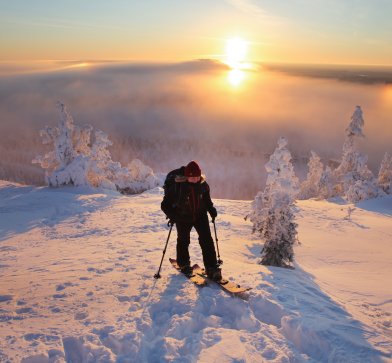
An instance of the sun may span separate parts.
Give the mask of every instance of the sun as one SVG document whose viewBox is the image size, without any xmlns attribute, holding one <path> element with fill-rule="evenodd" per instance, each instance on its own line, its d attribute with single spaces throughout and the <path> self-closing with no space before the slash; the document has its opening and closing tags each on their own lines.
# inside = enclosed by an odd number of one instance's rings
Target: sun
<svg viewBox="0 0 392 363">
<path fill-rule="evenodd" d="M 243 63 L 246 59 L 247 54 L 248 50 L 248 42 L 239 37 L 235 37 L 227 40 L 226 45 L 226 63 L 231 67 L 235 69 L 241 68 L 241 63 Z"/>
</svg>

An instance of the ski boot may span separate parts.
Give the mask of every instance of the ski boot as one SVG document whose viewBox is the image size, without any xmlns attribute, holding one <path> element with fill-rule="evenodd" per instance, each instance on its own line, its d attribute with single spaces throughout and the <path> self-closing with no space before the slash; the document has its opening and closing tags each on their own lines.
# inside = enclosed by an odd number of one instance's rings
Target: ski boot
<svg viewBox="0 0 392 363">
<path fill-rule="evenodd" d="M 208 277 L 208 278 L 214 281 L 218 282 L 222 280 L 222 277 L 221 268 L 217 267 L 209 267 L 206 269 L 206 273 Z"/>
<path fill-rule="evenodd" d="M 185 266 L 180 266 L 180 271 L 184 274 L 189 277 L 193 275 L 193 270 L 191 266 L 189 265 L 183 265 Z"/>
</svg>

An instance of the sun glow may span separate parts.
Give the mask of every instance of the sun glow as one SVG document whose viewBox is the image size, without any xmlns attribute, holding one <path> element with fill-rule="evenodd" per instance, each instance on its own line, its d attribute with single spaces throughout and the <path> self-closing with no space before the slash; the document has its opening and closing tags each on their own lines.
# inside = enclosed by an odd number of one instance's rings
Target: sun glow
<svg viewBox="0 0 392 363">
<path fill-rule="evenodd" d="M 245 78 L 245 74 L 244 69 L 248 68 L 248 64 L 245 63 L 248 50 L 248 42 L 238 37 L 230 39 L 226 41 L 226 60 L 225 62 L 231 69 L 228 74 L 228 80 L 231 85 L 237 87 L 242 83 Z"/>
<path fill-rule="evenodd" d="M 90 66 L 90 63 L 86 62 L 82 62 L 80 63 L 76 63 L 69 66 L 66 68 L 86 68 Z"/>
<path fill-rule="evenodd" d="M 230 67 L 235 68 L 240 68 L 241 63 L 242 63 L 246 60 L 246 56 L 248 51 L 248 42 L 238 37 L 232 38 L 227 41 L 226 46 L 226 62 Z"/>
<path fill-rule="evenodd" d="M 228 76 L 229 83 L 234 86 L 238 86 L 244 80 L 245 76 L 245 72 L 239 69 L 233 69 L 229 71 Z"/>
</svg>

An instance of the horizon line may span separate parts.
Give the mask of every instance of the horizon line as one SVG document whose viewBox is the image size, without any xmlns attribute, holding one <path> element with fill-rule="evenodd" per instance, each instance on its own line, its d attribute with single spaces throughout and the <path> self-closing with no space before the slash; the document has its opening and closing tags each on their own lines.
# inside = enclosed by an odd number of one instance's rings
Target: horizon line
<svg viewBox="0 0 392 363">
<path fill-rule="evenodd" d="M 226 63 L 217 57 L 197 57 L 193 58 L 189 58 L 175 59 L 167 58 L 159 61 L 152 59 L 122 58 L 115 58 L 111 59 L 105 58 L 101 59 L 83 58 L 61 59 L 37 59 L 15 60 L 0 60 L 0 64 L 5 64 L 9 65 L 14 64 L 23 64 L 46 63 L 123 63 L 137 63 L 160 64 L 165 64 L 169 63 L 172 64 L 188 62 L 205 61 L 212 61 L 224 64 Z M 249 60 L 245 63 L 258 64 L 266 64 L 312 66 L 358 66 L 381 67 L 392 67 L 392 64 L 372 63 L 362 63 L 340 62 L 310 62 L 306 61 L 300 62 L 296 61 L 296 62 L 277 60 Z"/>
</svg>

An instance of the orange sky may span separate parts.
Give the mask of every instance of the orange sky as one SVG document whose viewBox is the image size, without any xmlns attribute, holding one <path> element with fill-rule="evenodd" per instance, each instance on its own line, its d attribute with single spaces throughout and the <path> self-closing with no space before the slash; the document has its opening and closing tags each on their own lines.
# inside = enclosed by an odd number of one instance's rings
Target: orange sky
<svg viewBox="0 0 392 363">
<path fill-rule="evenodd" d="M 39 60 L 116 60 L 177 61 L 201 58 L 212 58 L 222 60 L 225 56 L 225 45 L 228 38 L 241 37 L 249 42 L 248 61 L 265 62 L 278 62 L 392 65 L 392 26 L 388 17 L 392 12 L 392 2 L 377 0 L 370 2 L 363 0 L 333 0 L 321 3 L 310 0 L 301 0 L 284 4 L 271 0 L 224 0 L 216 1 L 200 0 L 196 2 L 178 0 L 134 2 L 120 0 L 109 2 L 104 0 L 86 1 L 69 0 L 61 3 L 48 0 L 25 1 L 15 0 L 0 3 L 0 45 L 2 50 L 0 60 L 4 62 Z"/>
</svg>

